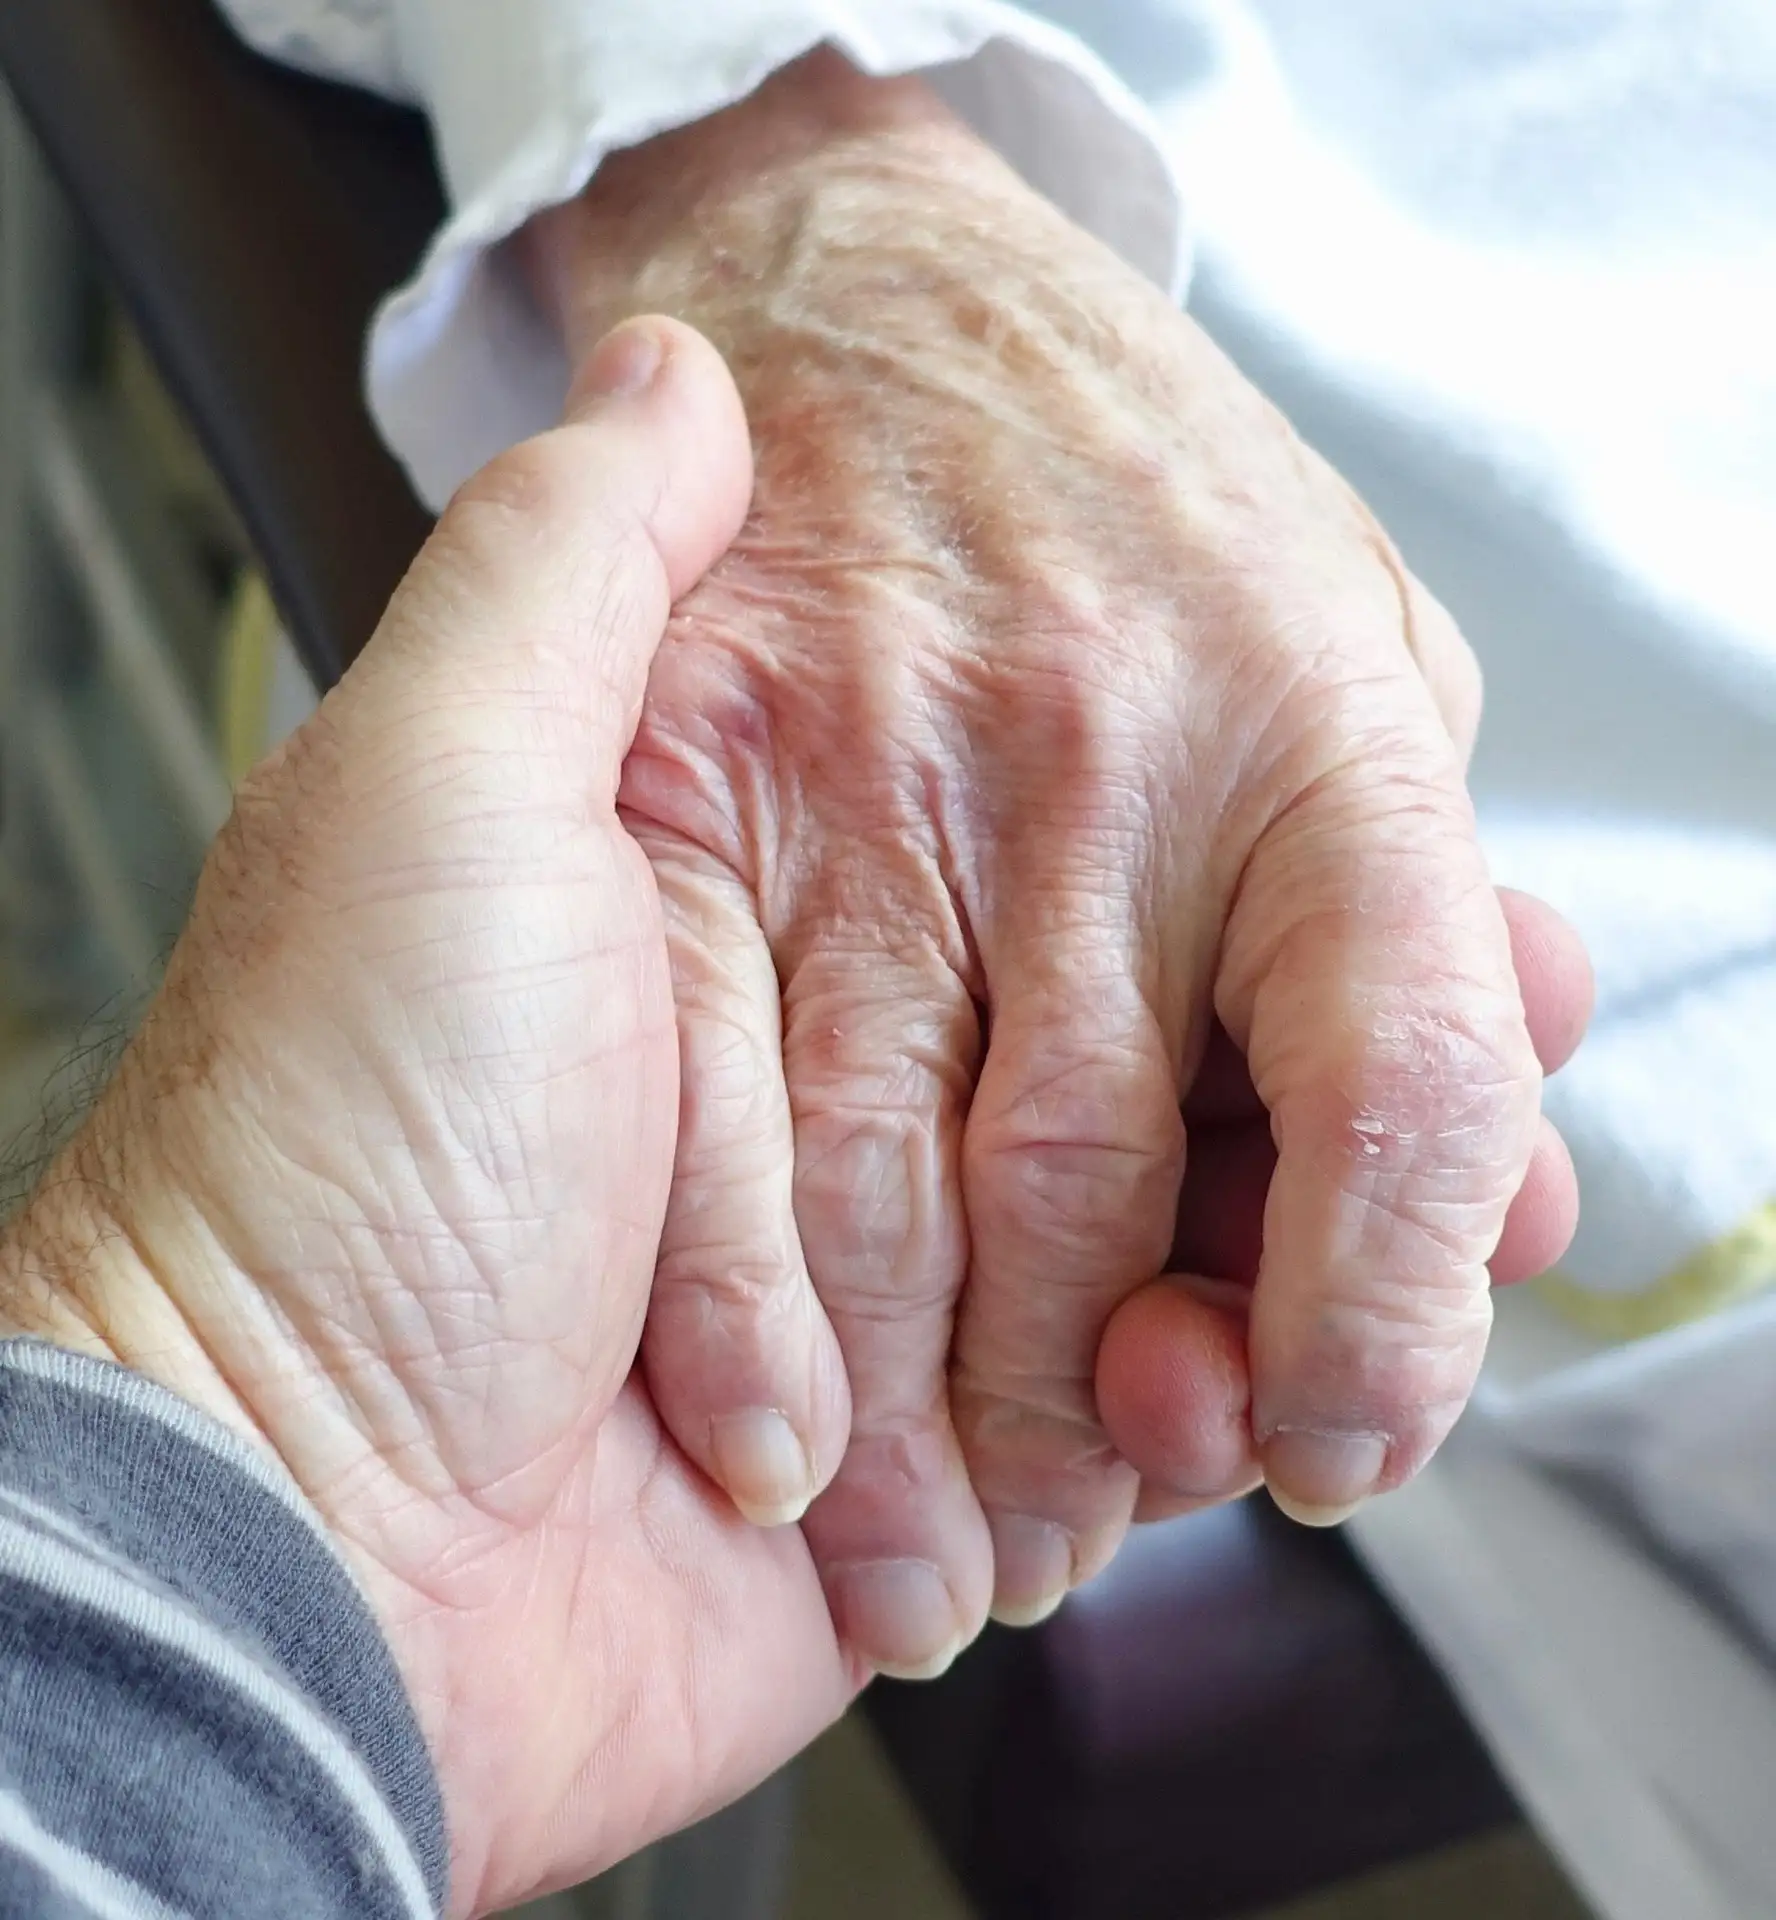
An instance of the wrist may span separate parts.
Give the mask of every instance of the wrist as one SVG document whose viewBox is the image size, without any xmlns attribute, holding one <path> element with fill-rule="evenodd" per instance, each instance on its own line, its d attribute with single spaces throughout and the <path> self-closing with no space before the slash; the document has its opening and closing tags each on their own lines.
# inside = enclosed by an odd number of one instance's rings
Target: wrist
<svg viewBox="0 0 1776 1920">
<path fill-rule="evenodd" d="M 231 1289 L 201 1276 L 214 1254 L 198 1250 L 203 1232 L 194 1218 L 187 1220 L 171 1249 L 151 1246 L 146 1213 L 175 1222 L 183 1212 L 168 1190 L 145 1204 L 144 1188 L 159 1184 L 123 1142 L 114 1123 L 125 1092 L 115 1083 L 0 1237 L 0 1337 L 27 1336 L 122 1365 L 171 1391 L 259 1445 L 269 1442 L 231 1382 L 224 1358 L 228 1345 L 205 1340 L 202 1317 L 175 1299 L 161 1279 L 169 1264 L 196 1277 L 197 1289 L 219 1303 Z"/>
<path fill-rule="evenodd" d="M 560 325 L 575 365 L 620 319 L 643 309 L 669 312 L 707 331 L 731 355 L 739 343 L 724 338 L 723 311 L 753 294 L 760 276 L 780 273 L 843 234 L 854 247 L 905 240 L 926 191 L 939 206 L 972 178 L 1025 191 L 1003 164 L 919 78 L 867 76 L 829 48 L 791 64 L 736 106 L 609 157 L 577 200 L 537 217 L 521 238 L 521 257 L 541 300 Z"/>
<path fill-rule="evenodd" d="M 301 1201 L 292 1174 L 245 1144 L 257 1138 L 249 1101 L 220 1101 L 193 1079 L 173 1087 L 160 1072 L 156 1011 L 91 1114 L 0 1238 L 0 1337 L 24 1335 L 117 1364 L 172 1392 L 274 1458 L 314 1506 L 396 1641 L 397 1605 L 406 1590 L 389 1550 L 388 1519 L 410 1494 L 384 1471 L 373 1419 L 331 1367 L 323 1345 L 330 1317 L 303 1313 L 304 1288 L 277 1267 L 272 1247 L 280 1229 L 294 1241 Z M 245 1237 L 230 1229 L 234 1189 L 263 1204 L 274 1241 Z"/>
<path fill-rule="evenodd" d="M 262 1285 L 231 1256 L 201 1203 L 179 1180 L 136 1095 L 139 1063 L 127 1056 L 118 1076 L 0 1237 L 0 1339 L 26 1337 L 118 1365 L 174 1394 L 269 1456 L 308 1499 L 355 1578 L 392 1649 L 438 1769 L 459 1858 L 478 1859 L 489 1847 L 478 1806 L 465 1813 L 456 1779 L 455 1670 L 424 1625 L 429 1608 L 414 1601 L 415 1583 L 390 1547 L 404 1515 L 421 1559 L 434 1554 L 449 1528 L 412 1517 L 419 1504 L 410 1487 L 390 1487 L 344 1398 Z"/>
</svg>

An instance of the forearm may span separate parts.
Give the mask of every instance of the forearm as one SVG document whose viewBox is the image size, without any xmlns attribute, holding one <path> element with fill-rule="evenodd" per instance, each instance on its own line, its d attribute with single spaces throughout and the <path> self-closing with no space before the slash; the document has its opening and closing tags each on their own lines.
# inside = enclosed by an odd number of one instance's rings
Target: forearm
<svg viewBox="0 0 1776 1920">
<path fill-rule="evenodd" d="M 49 1527 L 65 1506 L 123 1584 L 110 1589 L 118 1620 L 142 1612 L 136 1592 L 169 1587 L 178 1605 L 165 1630 L 201 1664 L 218 1635 L 249 1659 L 228 1681 L 262 1705 L 306 1694 L 307 1735 L 287 1715 L 250 1722 L 230 1706 L 240 1738 L 216 1741 L 209 1697 L 140 1664 L 103 1619 L 82 1627 L 71 1641 L 94 1648 L 91 1672 L 44 1668 L 34 1679 L 53 1733 L 61 1703 L 120 1735 L 90 1741 L 89 1761 L 70 1759 L 68 1777 L 96 1805 L 113 1798 L 112 1772 L 137 1765 L 125 1734 L 210 1756 L 192 1775 L 191 1802 L 234 1805 L 240 1857 L 214 1884 L 237 1891 L 208 1904 L 209 1864 L 199 1842 L 178 1842 L 196 1862 L 177 1910 L 203 1917 L 268 1911 L 315 1916 L 418 1912 L 408 1867 L 391 1867 L 398 1905 L 348 1889 L 365 1841 L 344 1826 L 311 1759 L 296 1767 L 278 1743 L 299 1735 L 313 1749 L 325 1721 L 343 1780 L 398 1734 L 407 1749 L 396 1770 L 430 1826 L 406 1851 L 422 1858 L 435 1904 L 448 1846 L 433 1759 L 448 1742 L 439 1704 L 450 1690 L 424 1658 L 405 1589 L 379 1558 L 379 1526 L 345 1527 L 321 1513 L 339 1479 L 376 1488 L 376 1462 L 326 1364 L 229 1242 L 229 1217 L 205 1184 L 218 1165 L 255 1160 L 251 1100 L 218 1098 L 226 1072 L 201 1060 L 168 1006 L 155 1006 L 92 1111 L 0 1237 L 0 1577 L 7 1575 L 8 1488 L 36 1483 Z M 43 1729 L 9 1721 L 0 1731 L 0 1771 L 26 1783 L 58 1764 Z M 143 1806 L 133 1832 L 178 1834 L 191 1812 L 176 1794 Z M 301 1846 L 314 1855 L 315 1892 L 306 1906 L 283 1889 L 284 1855 Z M 386 1849 L 397 1830 L 357 1783 L 349 1789 Z M 172 997 L 188 992 L 202 961 L 181 951 L 172 967 Z M 0 1687 L 37 1643 L 0 1644 Z M 41 1625 L 68 1597 L 50 1591 L 26 1610 Z M 265 1892 L 249 1899 L 242 1878 L 264 1867 Z M 377 1489 L 369 1504 L 385 1515 L 400 1499 Z M 199 1137 L 207 1125 L 230 1146 L 224 1155 Z M 36 1413 L 53 1384 L 66 1406 Z M 280 1174 L 261 1163 L 260 1185 L 275 1190 Z M 336 1882 L 349 1891 L 330 1907 L 322 1889 Z"/>
<path fill-rule="evenodd" d="M 0 1729 L 0 1913 L 16 1915 L 173 1911 L 199 1919 L 275 1912 L 310 1920 L 429 1915 L 443 1910 L 446 1855 L 442 1811 L 427 1752 L 377 1624 L 304 1499 L 266 1457 L 141 1375 L 36 1342 L 9 1339 L 0 1349 L 0 1676 L 9 1704 Z"/>
</svg>

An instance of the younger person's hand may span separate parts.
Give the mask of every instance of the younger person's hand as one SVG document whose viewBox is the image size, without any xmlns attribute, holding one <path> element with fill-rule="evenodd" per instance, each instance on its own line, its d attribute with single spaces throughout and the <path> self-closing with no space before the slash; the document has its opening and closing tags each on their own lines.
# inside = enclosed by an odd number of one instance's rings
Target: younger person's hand
<svg viewBox="0 0 1776 1920">
<path fill-rule="evenodd" d="M 451 506 L 360 660 L 307 725 L 243 787 L 158 1000 L 101 1104 L 5 1241 L 0 1297 L 4 1325 L 123 1361 L 231 1423 L 285 1462 L 349 1556 L 391 1640 L 439 1769 L 452 1826 L 456 1911 L 501 1909 L 543 1886 L 576 1880 L 746 1789 L 838 1713 L 860 1676 L 841 1651 L 801 1533 L 757 1531 L 672 1443 L 633 1370 L 672 1168 L 679 1079 L 664 932 L 649 864 L 616 819 L 616 784 L 668 609 L 730 541 L 745 511 L 751 470 L 740 404 L 716 354 L 686 328 L 650 321 L 625 328 L 593 354 L 574 420 L 491 465 Z"/>
</svg>

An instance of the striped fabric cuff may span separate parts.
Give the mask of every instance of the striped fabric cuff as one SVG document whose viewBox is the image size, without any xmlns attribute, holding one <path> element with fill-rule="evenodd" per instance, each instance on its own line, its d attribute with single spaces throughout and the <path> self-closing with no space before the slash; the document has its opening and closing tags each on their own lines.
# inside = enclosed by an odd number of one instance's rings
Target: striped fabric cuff
<svg viewBox="0 0 1776 1920">
<path fill-rule="evenodd" d="M 448 1852 L 435 1775 L 392 1657 L 358 1588 L 296 1487 L 272 1462 L 171 1394 L 120 1368 L 31 1341 L 0 1341 L 0 1917 L 207 1920 L 271 1914 L 291 1920 L 430 1920 L 444 1909 Z"/>
</svg>

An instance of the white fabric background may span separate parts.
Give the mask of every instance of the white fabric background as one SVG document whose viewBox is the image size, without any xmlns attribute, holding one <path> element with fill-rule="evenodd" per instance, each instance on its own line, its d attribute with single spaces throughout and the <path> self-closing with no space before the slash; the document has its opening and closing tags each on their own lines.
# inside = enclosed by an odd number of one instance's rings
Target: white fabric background
<svg viewBox="0 0 1776 1920">
<path fill-rule="evenodd" d="M 1190 7 L 1219 50 L 1209 83 L 1154 105 L 1187 185 L 1200 237 L 1197 307 L 1362 491 L 1469 631 L 1488 671 L 1489 715 L 1475 779 L 1496 870 L 1558 903 L 1586 933 L 1599 967 L 1595 1036 L 1549 1096 L 1578 1162 L 1587 1214 L 1567 1270 L 1600 1293 L 1643 1288 L 1776 1195 L 1776 315 L 1776 14 L 1751 0 L 1389 0 Z M 1356 1541 L 1434 1650 L 1587 1895 L 1609 1920 L 1755 1920 L 1776 1912 L 1776 1417 L 1776 1312 L 1765 1302 L 1631 1348 L 1599 1351 L 1521 1297 L 1506 1302 L 1482 1401 L 1420 1485 L 1358 1516 Z"/>
</svg>

